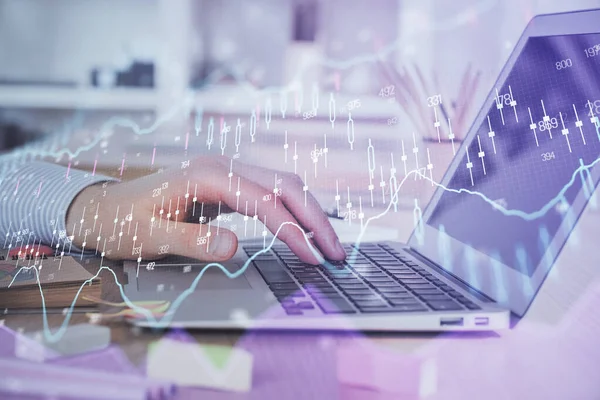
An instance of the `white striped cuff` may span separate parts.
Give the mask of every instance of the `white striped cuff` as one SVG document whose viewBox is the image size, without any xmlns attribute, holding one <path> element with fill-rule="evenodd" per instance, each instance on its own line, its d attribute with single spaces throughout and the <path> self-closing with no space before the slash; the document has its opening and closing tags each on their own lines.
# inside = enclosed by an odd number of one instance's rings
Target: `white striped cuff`
<svg viewBox="0 0 600 400">
<path fill-rule="evenodd" d="M 0 177 L 0 237 L 4 243 L 4 248 L 12 248 L 23 245 L 33 245 L 39 243 L 54 246 L 67 244 L 67 251 L 70 242 L 66 236 L 66 214 L 71 203 L 82 190 L 91 185 L 102 182 L 116 180 L 112 178 L 54 164 L 36 161 L 19 165 L 7 172 L 7 176 Z M 2 161 L 0 161 L 0 170 L 2 170 Z"/>
</svg>

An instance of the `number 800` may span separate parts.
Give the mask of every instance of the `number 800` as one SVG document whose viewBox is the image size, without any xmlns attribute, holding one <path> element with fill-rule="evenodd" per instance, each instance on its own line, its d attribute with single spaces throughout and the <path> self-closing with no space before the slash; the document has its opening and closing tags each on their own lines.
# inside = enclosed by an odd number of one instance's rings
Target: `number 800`
<svg viewBox="0 0 600 400">
<path fill-rule="evenodd" d="M 566 59 L 560 61 L 555 64 L 557 70 L 560 70 L 572 67 L 573 64 L 571 59 Z"/>
</svg>

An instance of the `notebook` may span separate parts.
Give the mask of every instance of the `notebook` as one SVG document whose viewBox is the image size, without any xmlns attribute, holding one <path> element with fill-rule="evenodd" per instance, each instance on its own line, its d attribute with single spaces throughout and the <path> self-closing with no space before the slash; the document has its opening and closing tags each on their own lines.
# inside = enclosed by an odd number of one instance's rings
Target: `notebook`
<svg viewBox="0 0 600 400">
<path fill-rule="evenodd" d="M 0 309 L 42 309 L 42 292 L 46 308 L 56 308 L 69 307 L 75 298 L 79 289 L 82 288 L 74 306 L 96 306 L 93 302 L 85 300 L 85 296 L 101 297 L 101 283 L 99 278 L 95 278 L 73 258 L 66 257 L 38 257 L 34 259 L 8 257 L 4 259 L 0 258 Z M 39 275 L 39 286 L 37 281 Z"/>
</svg>

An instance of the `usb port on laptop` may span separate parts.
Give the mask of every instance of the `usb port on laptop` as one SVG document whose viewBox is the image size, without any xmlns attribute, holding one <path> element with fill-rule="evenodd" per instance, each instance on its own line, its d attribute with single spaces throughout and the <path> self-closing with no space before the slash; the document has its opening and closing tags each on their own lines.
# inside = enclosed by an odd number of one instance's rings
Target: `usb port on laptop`
<svg viewBox="0 0 600 400">
<path fill-rule="evenodd" d="M 440 326 L 463 326 L 465 320 L 461 317 L 457 317 L 455 318 L 441 318 L 440 321 Z"/>
</svg>

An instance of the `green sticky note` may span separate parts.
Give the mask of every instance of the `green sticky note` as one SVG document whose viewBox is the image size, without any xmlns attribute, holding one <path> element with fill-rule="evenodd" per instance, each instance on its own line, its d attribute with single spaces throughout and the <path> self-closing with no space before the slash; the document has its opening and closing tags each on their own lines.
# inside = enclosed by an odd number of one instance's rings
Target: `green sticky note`
<svg viewBox="0 0 600 400">
<path fill-rule="evenodd" d="M 182 342 L 168 339 L 164 339 L 148 345 L 148 357 L 146 365 L 147 376 L 173 382 L 180 385 L 189 386 L 203 387 L 242 392 L 250 390 L 251 386 L 253 360 L 250 353 L 240 348 L 222 345 L 213 345 Z"/>
</svg>

